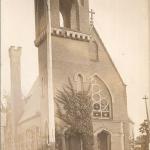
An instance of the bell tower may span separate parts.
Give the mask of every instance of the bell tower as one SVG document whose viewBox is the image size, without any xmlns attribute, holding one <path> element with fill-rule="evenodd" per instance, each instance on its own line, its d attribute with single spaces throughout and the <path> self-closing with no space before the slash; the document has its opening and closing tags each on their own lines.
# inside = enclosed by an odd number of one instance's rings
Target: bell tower
<svg viewBox="0 0 150 150">
<path fill-rule="evenodd" d="M 51 3 L 50 8 L 51 24 L 52 30 L 51 28 L 52 40 L 52 51 L 54 51 L 55 47 L 54 41 L 55 37 L 59 38 L 61 41 L 62 37 L 65 39 L 72 39 L 78 41 L 84 41 L 89 42 L 90 38 L 89 33 L 90 33 L 89 12 L 89 0 L 50 0 Z M 47 36 L 48 15 L 47 12 L 47 0 L 35 0 L 35 38 L 36 36 L 35 42 L 35 46 L 38 47 L 39 70 L 39 75 L 42 85 L 44 85 L 43 82 L 47 83 L 47 62 L 46 58 L 47 54 L 47 43 L 48 45 Z"/>
<path fill-rule="evenodd" d="M 67 29 L 70 30 L 72 30 L 84 33 L 89 33 L 89 1 L 87 0 L 51 0 L 51 22 L 52 28 L 59 28 L 61 27 L 60 24 L 62 24 L 62 27 Z M 46 0 L 35 0 L 35 5 L 36 23 L 36 35 L 37 35 L 45 28 L 47 23 L 46 18 Z"/>
<path fill-rule="evenodd" d="M 49 108 L 50 101 L 54 98 L 56 90 L 57 85 L 60 80 L 57 80 L 58 75 L 62 75 L 57 72 L 63 68 L 60 68 L 62 64 L 68 65 L 67 61 L 70 59 L 75 62 L 80 61 L 76 54 L 82 51 L 88 52 L 88 48 L 90 39 L 89 32 L 90 34 L 89 15 L 89 7 L 88 0 L 50 0 L 50 6 L 47 0 L 35 0 L 35 40 L 35 45 L 38 49 L 39 74 L 39 80 L 41 84 L 40 110 L 41 114 L 41 122 L 45 122 L 45 120 L 50 120 L 49 117 L 52 113 L 49 113 L 50 109 Z M 54 136 L 54 132 L 50 132 L 53 134 L 48 134 Z M 50 27 L 49 22 L 52 22 Z M 69 75 L 64 73 L 67 77 Z M 88 54 L 85 54 L 87 58 Z M 49 86 L 53 84 L 53 86 Z M 50 20 L 49 18 L 50 15 Z M 51 51 L 51 56 L 50 54 Z M 49 129 L 50 131 L 50 126 Z"/>
</svg>

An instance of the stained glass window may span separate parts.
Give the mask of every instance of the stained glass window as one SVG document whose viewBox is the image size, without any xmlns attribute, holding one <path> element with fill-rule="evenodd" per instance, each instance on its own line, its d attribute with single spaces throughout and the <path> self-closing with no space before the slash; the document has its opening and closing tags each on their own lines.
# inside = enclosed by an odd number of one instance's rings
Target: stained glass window
<svg viewBox="0 0 150 150">
<path fill-rule="evenodd" d="M 93 109 L 93 116 L 94 118 L 103 119 L 109 119 L 112 117 L 111 110 L 111 106 L 112 108 L 111 103 L 111 97 L 110 93 L 108 89 L 102 80 L 101 81 L 98 77 L 94 77 L 92 80 L 92 93 Z"/>
</svg>

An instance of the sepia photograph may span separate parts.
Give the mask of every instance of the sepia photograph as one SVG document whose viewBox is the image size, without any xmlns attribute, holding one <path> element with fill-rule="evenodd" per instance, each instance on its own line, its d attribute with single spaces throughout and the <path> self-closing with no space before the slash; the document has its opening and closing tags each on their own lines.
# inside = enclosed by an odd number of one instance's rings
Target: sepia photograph
<svg viewBox="0 0 150 150">
<path fill-rule="evenodd" d="M 1 65 L 1 89 L 0 112 L 0 150 L 150 150 L 150 0 L 47 0 L 1 0 Z"/>
</svg>

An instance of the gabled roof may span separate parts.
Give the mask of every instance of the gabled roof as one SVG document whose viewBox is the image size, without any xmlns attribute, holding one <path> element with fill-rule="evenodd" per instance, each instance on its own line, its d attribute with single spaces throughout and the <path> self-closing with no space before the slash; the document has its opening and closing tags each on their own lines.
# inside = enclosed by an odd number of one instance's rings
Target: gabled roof
<svg viewBox="0 0 150 150">
<path fill-rule="evenodd" d="M 133 126 L 135 124 L 133 120 L 129 117 L 128 118 L 129 124 L 130 122 Z"/>
<path fill-rule="evenodd" d="M 107 50 L 104 44 L 97 31 L 95 27 L 93 27 L 92 32 L 93 37 L 94 35 L 95 34 L 102 45 L 104 49 L 107 54 L 109 59 L 113 66 L 120 80 L 125 87 L 126 85 L 123 80 L 115 65 L 110 56 L 110 55 Z"/>
<path fill-rule="evenodd" d="M 40 111 L 40 99 L 41 95 L 40 84 L 39 78 L 37 78 L 32 87 L 26 99 L 27 101 L 24 107 L 22 116 L 21 117 L 19 121 L 19 124 L 36 116 L 39 115 Z"/>
</svg>

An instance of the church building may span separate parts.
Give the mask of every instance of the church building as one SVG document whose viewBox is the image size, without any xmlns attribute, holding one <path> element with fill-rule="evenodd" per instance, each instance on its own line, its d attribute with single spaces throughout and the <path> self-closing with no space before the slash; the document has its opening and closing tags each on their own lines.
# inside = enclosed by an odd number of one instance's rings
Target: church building
<svg viewBox="0 0 150 150">
<path fill-rule="evenodd" d="M 47 150 L 47 142 L 49 138 L 49 127 L 51 123 L 49 115 L 52 111 L 49 105 L 49 96 L 55 97 L 58 90 L 61 90 L 68 82 L 68 78 L 70 78 L 74 86 L 78 89 L 80 89 L 81 81 L 84 85 L 91 84 L 92 116 L 93 134 L 94 140 L 93 144 L 94 150 L 129 150 L 129 119 L 127 109 L 127 105 L 126 86 L 111 59 L 102 41 L 93 24 L 93 12 L 89 10 L 89 0 L 50 0 L 50 5 L 48 5 L 46 0 L 35 0 L 35 45 L 38 49 L 38 55 L 39 75 L 25 99 L 22 99 L 21 92 L 21 79 L 20 70 L 21 48 L 10 47 L 9 51 L 11 72 L 11 96 L 12 110 L 11 115 L 12 132 L 16 133 L 15 146 L 14 150 Z M 56 112 L 55 112 L 55 125 L 59 128 L 60 136 L 60 147 L 56 138 L 55 145 L 55 149 L 62 150 L 83 150 L 82 145 L 78 139 L 71 140 L 67 140 L 65 132 L 67 131 L 67 125 L 57 117 Z M 12 137 L 7 134 L 7 143 L 6 150 L 12 150 Z M 51 21 L 49 23 L 48 16 L 50 14 Z M 47 63 L 51 60 L 51 64 Z M 11 132 L 9 129 L 7 133 Z M 51 22 L 50 26 L 47 25 Z M 50 48 L 51 50 L 51 56 L 50 53 Z"/>
</svg>

